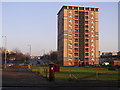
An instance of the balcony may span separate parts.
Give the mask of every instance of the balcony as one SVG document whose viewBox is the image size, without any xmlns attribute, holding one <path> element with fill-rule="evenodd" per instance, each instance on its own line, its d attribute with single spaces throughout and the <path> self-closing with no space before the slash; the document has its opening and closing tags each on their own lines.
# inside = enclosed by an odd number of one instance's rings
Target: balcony
<svg viewBox="0 0 120 90">
<path fill-rule="evenodd" d="M 79 56 L 75 54 L 74 56 Z"/>
<path fill-rule="evenodd" d="M 85 52 L 88 52 L 88 50 L 85 50 Z"/>
<path fill-rule="evenodd" d="M 73 50 L 76 52 L 78 52 L 78 50 Z"/>
<path fill-rule="evenodd" d="M 90 47 L 87 45 L 85 45 L 85 47 Z"/>
<path fill-rule="evenodd" d="M 78 40 L 75 40 L 75 42 L 78 42 Z"/>
<path fill-rule="evenodd" d="M 85 42 L 87 45 L 89 41 L 85 41 Z"/>
<path fill-rule="evenodd" d="M 78 47 L 78 45 L 75 45 L 75 47 Z"/>
<path fill-rule="evenodd" d="M 85 35 L 85 38 L 89 38 L 89 36 L 87 35 Z"/>
<path fill-rule="evenodd" d="M 74 59 L 74 62 L 78 62 L 78 59 Z"/>
<path fill-rule="evenodd" d="M 84 32 L 88 34 L 90 32 L 87 30 Z"/>
<path fill-rule="evenodd" d="M 73 36 L 76 38 L 78 38 L 78 36 Z"/>
<path fill-rule="evenodd" d="M 78 24 L 78 22 L 75 22 L 75 24 Z"/>
<path fill-rule="evenodd" d="M 88 24 L 88 22 L 85 22 L 85 24 Z"/>
<path fill-rule="evenodd" d="M 78 33 L 78 31 L 75 31 L 75 33 Z"/>
<path fill-rule="evenodd" d="M 90 55 L 85 55 L 87 57 Z"/>
<path fill-rule="evenodd" d="M 75 12 L 76 15 L 78 15 L 78 12 Z"/>
<path fill-rule="evenodd" d="M 85 27 L 85 29 L 88 29 L 88 27 Z"/>
<path fill-rule="evenodd" d="M 75 17 L 75 19 L 78 19 L 78 17 Z"/>
</svg>

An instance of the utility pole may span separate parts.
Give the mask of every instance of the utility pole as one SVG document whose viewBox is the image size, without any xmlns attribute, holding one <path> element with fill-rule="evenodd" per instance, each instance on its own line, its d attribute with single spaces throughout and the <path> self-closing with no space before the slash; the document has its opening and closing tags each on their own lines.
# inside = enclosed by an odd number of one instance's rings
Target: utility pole
<svg viewBox="0 0 120 90">
<path fill-rule="evenodd" d="M 31 59 L 31 45 L 29 43 L 28 47 L 29 45 L 29 53 Z"/>
<path fill-rule="evenodd" d="M 5 44 L 4 48 L 5 56 L 5 64 L 4 68 L 8 67 L 7 66 L 6 63 L 7 65 L 7 54 L 6 49 L 7 37 L 5 36 L 1 36 L 5 38 Z"/>
</svg>

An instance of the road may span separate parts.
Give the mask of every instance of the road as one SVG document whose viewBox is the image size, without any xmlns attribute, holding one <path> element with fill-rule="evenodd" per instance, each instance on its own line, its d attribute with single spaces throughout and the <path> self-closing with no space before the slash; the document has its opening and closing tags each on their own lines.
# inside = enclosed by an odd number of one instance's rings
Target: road
<svg viewBox="0 0 120 90">
<path fill-rule="evenodd" d="M 2 76 L 3 80 L 2 84 L 3 84 L 2 90 L 67 90 L 65 89 L 70 90 L 74 90 L 78 89 L 85 90 L 119 90 L 118 85 L 118 81 L 101 81 L 103 82 L 97 81 L 88 81 L 74 82 L 66 81 L 60 80 L 62 81 L 57 81 L 51 82 L 47 80 L 46 79 L 41 77 L 38 73 L 34 73 L 27 69 L 27 67 L 13 67 L 15 68 L 11 68 L 3 69 Z"/>
</svg>

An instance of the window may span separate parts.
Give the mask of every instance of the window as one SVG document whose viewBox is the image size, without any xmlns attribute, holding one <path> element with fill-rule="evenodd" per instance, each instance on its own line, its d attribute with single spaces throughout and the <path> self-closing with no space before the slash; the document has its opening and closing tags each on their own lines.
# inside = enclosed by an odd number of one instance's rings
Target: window
<svg viewBox="0 0 120 90">
<path fill-rule="evenodd" d="M 94 8 L 91 8 L 91 11 L 94 11 Z"/>
<path fill-rule="evenodd" d="M 90 54 L 86 53 L 84 54 L 87 56 Z"/>
<path fill-rule="evenodd" d="M 92 42 L 94 42 L 93 38 L 91 41 Z"/>
<path fill-rule="evenodd" d="M 78 9 L 78 7 L 74 7 L 74 9 Z"/>
<path fill-rule="evenodd" d="M 84 10 L 84 7 L 79 7 L 79 10 Z"/>
<path fill-rule="evenodd" d="M 74 64 L 78 64 L 78 62 L 74 62 Z"/>
<path fill-rule="evenodd" d="M 91 35 L 91 37 L 94 37 L 94 35 Z"/>
<path fill-rule="evenodd" d="M 72 29 L 72 27 L 69 27 L 69 29 Z"/>
<path fill-rule="evenodd" d="M 90 40 L 86 39 L 84 40 L 87 42 Z"/>
<path fill-rule="evenodd" d="M 70 15 L 69 13 L 69 17 L 72 17 L 71 13 Z"/>
<path fill-rule="evenodd" d="M 94 44 L 90 45 L 94 47 Z"/>
<path fill-rule="evenodd" d="M 78 50 L 78 48 L 74 48 L 74 50 Z"/>
<path fill-rule="evenodd" d="M 76 38 L 77 36 L 78 38 L 78 34 L 74 34 Z"/>
<path fill-rule="evenodd" d="M 94 23 L 94 21 L 91 21 L 91 23 Z"/>
<path fill-rule="evenodd" d="M 67 11 L 70 13 L 72 13 L 72 11 Z"/>
<path fill-rule="evenodd" d="M 69 20 L 69 22 L 72 22 L 72 20 Z"/>
<path fill-rule="evenodd" d="M 94 19 L 94 17 L 91 17 L 91 19 Z"/>
<path fill-rule="evenodd" d="M 89 10 L 89 8 L 86 8 L 86 10 Z"/>
<path fill-rule="evenodd" d="M 85 16 L 85 19 L 88 19 L 88 16 Z"/>
<path fill-rule="evenodd" d="M 75 28 L 78 28 L 78 25 L 75 25 Z"/>
<path fill-rule="evenodd" d="M 75 14 L 78 14 L 78 11 L 75 11 Z"/>
<path fill-rule="evenodd" d="M 93 24 L 91 27 L 92 28 L 94 28 Z"/>
<path fill-rule="evenodd" d="M 94 49 L 93 47 L 91 51 L 94 51 Z"/>
<path fill-rule="evenodd" d="M 98 8 L 96 8 L 95 11 L 98 11 Z"/>
<path fill-rule="evenodd" d="M 75 23 L 78 23 L 78 20 L 75 20 Z"/>
<path fill-rule="evenodd" d="M 71 62 L 67 63 L 70 65 L 73 63 Z"/>
<path fill-rule="evenodd" d="M 85 21 L 86 24 L 88 24 L 88 21 Z"/>
<path fill-rule="evenodd" d="M 90 31 L 86 30 L 85 29 L 85 33 L 88 33 Z"/>
<path fill-rule="evenodd" d="M 69 45 L 69 49 L 72 49 L 72 45 Z"/>
<path fill-rule="evenodd" d="M 68 57 L 71 58 L 73 56 L 69 55 Z"/>
<path fill-rule="evenodd" d="M 88 12 L 85 12 L 86 15 L 88 15 Z"/>
<path fill-rule="evenodd" d="M 94 55 L 94 53 L 91 54 Z"/>
<path fill-rule="evenodd" d="M 72 7 L 69 7 L 69 9 L 72 9 Z"/>
<path fill-rule="evenodd" d="M 67 9 L 67 6 L 64 6 L 64 9 Z"/>
<path fill-rule="evenodd" d="M 93 30 L 90 32 L 95 32 Z"/>
<path fill-rule="evenodd" d="M 69 23 L 69 27 L 72 27 L 71 23 L 70 25 Z"/>
<path fill-rule="evenodd" d="M 88 44 L 85 44 L 86 47 L 88 47 Z"/>
<path fill-rule="evenodd" d="M 75 56 L 78 56 L 78 53 L 74 53 Z"/>
<path fill-rule="evenodd" d="M 85 28 L 88 28 L 88 25 L 85 25 Z"/>
<path fill-rule="evenodd" d="M 91 11 L 91 15 L 94 15 L 93 11 L 92 13 Z"/>
<path fill-rule="evenodd" d="M 78 46 L 78 43 L 73 44 L 76 46 Z"/>
<path fill-rule="evenodd" d="M 85 48 L 85 50 L 90 50 L 87 48 Z"/>
<path fill-rule="evenodd" d="M 72 40 L 69 40 L 69 43 L 72 43 Z"/>
<path fill-rule="evenodd" d="M 75 29 L 75 31 L 78 31 L 78 29 Z"/>
<path fill-rule="evenodd" d="M 88 60 L 90 58 L 85 58 L 85 60 Z"/>
<path fill-rule="evenodd" d="M 94 31 L 94 28 L 92 28 L 91 31 Z"/>
<path fill-rule="evenodd" d="M 78 39 L 76 37 L 75 42 L 78 42 Z"/>
<path fill-rule="evenodd" d="M 73 58 L 76 60 L 78 60 L 78 58 Z"/>
<path fill-rule="evenodd" d="M 78 16 L 75 16 L 75 19 L 78 19 Z"/>
<path fill-rule="evenodd" d="M 87 35 L 84 36 L 87 37 L 88 37 L 88 33 Z"/>
<path fill-rule="evenodd" d="M 71 36 L 73 34 L 67 34 Z"/>
</svg>

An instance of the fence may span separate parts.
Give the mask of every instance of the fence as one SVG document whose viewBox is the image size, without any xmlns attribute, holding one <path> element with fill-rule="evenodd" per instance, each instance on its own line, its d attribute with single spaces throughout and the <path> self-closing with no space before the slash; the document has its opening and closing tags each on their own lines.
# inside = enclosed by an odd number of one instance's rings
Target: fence
<svg viewBox="0 0 120 90">
<path fill-rule="evenodd" d="M 44 78 L 48 79 L 49 77 L 49 67 L 47 66 L 39 66 L 41 67 L 36 66 L 32 66 L 31 69 L 32 71 L 37 73 Z"/>
<path fill-rule="evenodd" d="M 108 70 L 104 68 L 92 68 L 76 67 L 61 67 L 60 72 L 56 72 L 55 75 L 55 80 L 68 80 L 73 81 L 77 80 L 75 81 L 86 80 L 118 80 L 119 72 L 114 70 Z M 41 67 L 37 66 L 33 66 L 31 70 L 37 73 L 41 76 L 48 79 L 49 77 L 49 67 L 47 66 L 39 66 Z"/>
</svg>

